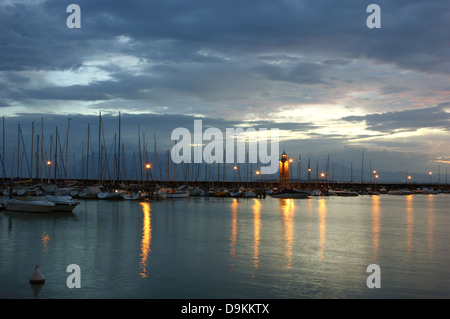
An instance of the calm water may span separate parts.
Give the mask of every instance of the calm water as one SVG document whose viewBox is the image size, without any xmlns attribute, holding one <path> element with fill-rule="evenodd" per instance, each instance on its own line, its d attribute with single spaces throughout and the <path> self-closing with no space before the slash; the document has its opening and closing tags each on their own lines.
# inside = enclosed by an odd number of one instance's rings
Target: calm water
<svg viewBox="0 0 450 319">
<path fill-rule="evenodd" d="M 150 202 L 84 200 L 72 214 L 58 216 L 7 212 L 0 213 L 0 298 L 242 298 L 450 298 L 450 195 L 436 195 L 333 197 L 289 200 L 273 199 L 192 198 Z M 381 269 L 381 289 L 368 289 L 366 267 L 371 264 L 378 264 Z M 69 274 L 66 269 L 72 263 L 81 267 L 81 288 L 68 289 L 66 283 Z M 38 292 L 28 282 L 37 262 L 47 281 Z"/>
</svg>

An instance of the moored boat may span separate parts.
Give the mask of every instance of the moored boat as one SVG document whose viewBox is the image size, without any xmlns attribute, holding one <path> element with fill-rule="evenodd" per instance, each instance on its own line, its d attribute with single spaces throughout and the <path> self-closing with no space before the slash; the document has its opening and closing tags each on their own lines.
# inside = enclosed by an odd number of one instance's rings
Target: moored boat
<svg viewBox="0 0 450 319">
<path fill-rule="evenodd" d="M 419 189 L 421 188 L 417 188 L 414 192 L 416 194 L 438 194 L 438 192 L 433 189 L 425 188 Z"/>
<path fill-rule="evenodd" d="M 346 197 L 353 196 L 358 196 L 360 195 L 356 192 L 351 190 L 338 190 L 340 191 L 335 191 L 335 195 L 338 196 L 348 196 Z"/>
<path fill-rule="evenodd" d="M 140 191 L 135 191 L 133 192 L 128 192 L 123 194 L 123 199 L 128 200 L 138 200 L 144 198 L 143 193 Z"/>
<path fill-rule="evenodd" d="M 405 189 L 399 189 L 397 190 L 392 190 L 388 191 L 388 194 L 391 195 L 409 195 L 413 194 L 413 191 Z"/>
<path fill-rule="evenodd" d="M 248 190 L 244 192 L 243 197 L 248 198 L 252 198 L 256 197 L 255 191 L 254 193 L 252 190 Z"/>
<path fill-rule="evenodd" d="M 47 200 L 25 199 L 13 199 L 8 200 L 5 204 L 5 210 L 12 211 L 24 212 L 41 213 L 49 213 L 54 210 L 56 205 L 54 203 Z"/>
<path fill-rule="evenodd" d="M 321 191 L 321 190 L 316 189 L 318 190 L 314 190 L 311 192 L 311 196 L 321 196 L 323 195 Z"/>
<path fill-rule="evenodd" d="M 123 196 L 123 192 L 122 192 L 118 190 L 109 190 L 111 191 L 103 192 L 99 192 L 96 196 L 100 199 L 113 200 L 120 200 L 124 198 Z"/>
<path fill-rule="evenodd" d="M 234 190 L 230 192 L 230 197 L 237 198 L 243 197 L 243 192 L 239 190 Z"/>
<path fill-rule="evenodd" d="M 286 199 L 291 198 L 307 198 L 310 196 L 310 192 L 288 188 L 281 190 L 273 193 L 273 197 L 276 198 L 282 198 Z"/>
<path fill-rule="evenodd" d="M 78 197 L 84 199 L 97 199 L 98 197 L 98 195 L 101 191 L 99 187 L 97 186 L 88 186 L 87 188 L 78 193 Z"/>
<path fill-rule="evenodd" d="M 227 190 L 218 190 L 214 192 L 214 197 L 228 197 L 230 196 L 230 192 Z"/>
<path fill-rule="evenodd" d="M 75 208 L 77 206 L 80 204 L 78 201 L 73 200 L 71 196 L 61 196 L 45 195 L 45 200 L 49 201 L 55 204 L 55 208 L 51 211 L 68 212 L 72 212 Z"/>
<path fill-rule="evenodd" d="M 168 188 L 170 189 L 161 189 L 166 193 L 166 197 L 169 198 L 188 198 L 190 195 L 189 191 L 180 189 L 172 188 Z"/>
<path fill-rule="evenodd" d="M 167 195 L 164 190 L 160 189 L 159 189 L 154 192 L 154 198 L 158 200 L 163 200 L 167 199 Z"/>
</svg>

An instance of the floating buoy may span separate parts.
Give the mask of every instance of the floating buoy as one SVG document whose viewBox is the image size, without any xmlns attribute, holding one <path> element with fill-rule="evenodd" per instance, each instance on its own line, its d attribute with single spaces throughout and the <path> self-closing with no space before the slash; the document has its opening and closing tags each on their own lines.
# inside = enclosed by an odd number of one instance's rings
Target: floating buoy
<svg viewBox="0 0 450 319">
<path fill-rule="evenodd" d="M 35 270 L 31 278 L 30 279 L 30 283 L 33 284 L 41 284 L 45 283 L 45 279 L 41 272 L 39 268 L 39 265 L 36 265 Z"/>
</svg>

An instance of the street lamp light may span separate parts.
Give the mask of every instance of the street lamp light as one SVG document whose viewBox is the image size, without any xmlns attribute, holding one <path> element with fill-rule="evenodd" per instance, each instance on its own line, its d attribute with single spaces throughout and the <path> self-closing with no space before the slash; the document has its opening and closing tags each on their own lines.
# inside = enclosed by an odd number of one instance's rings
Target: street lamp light
<svg viewBox="0 0 450 319">
<path fill-rule="evenodd" d="M 46 163 L 46 164 L 48 167 L 48 184 L 50 184 L 50 167 L 52 163 L 49 159 Z"/>
<path fill-rule="evenodd" d="M 432 171 L 429 171 L 428 173 L 430 177 L 430 183 L 431 185 L 431 181 Z"/>
<path fill-rule="evenodd" d="M 257 181 L 258 181 L 260 173 L 260 171 L 258 170 L 256 171 Z"/>
<path fill-rule="evenodd" d="M 145 166 L 147 170 L 147 183 L 149 180 L 149 171 L 151 167 L 151 164 L 149 163 L 148 162 Z"/>
</svg>

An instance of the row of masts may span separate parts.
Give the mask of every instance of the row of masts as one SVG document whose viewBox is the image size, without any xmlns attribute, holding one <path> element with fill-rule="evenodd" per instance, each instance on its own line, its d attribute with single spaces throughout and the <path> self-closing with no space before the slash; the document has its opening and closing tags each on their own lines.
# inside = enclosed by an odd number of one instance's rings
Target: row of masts
<svg viewBox="0 0 450 319">
<path fill-rule="evenodd" d="M 106 182 L 123 183 L 131 180 L 141 182 L 149 181 L 196 182 L 201 180 L 214 182 L 227 181 L 245 182 L 278 180 L 278 176 L 270 176 L 256 175 L 260 168 L 258 164 L 246 163 L 242 164 L 206 163 L 191 163 L 171 164 L 170 151 L 166 150 L 164 166 L 157 150 L 156 134 L 153 138 L 153 160 L 150 157 L 145 133 L 141 134 L 140 124 L 138 125 L 137 154 L 135 149 L 129 154 L 132 158 L 128 165 L 125 146 L 122 141 L 121 112 L 118 117 L 118 135 L 115 131 L 113 140 L 108 149 L 103 128 L 101 111 L 99 114 L 98 133 L 97 168 L 94 164 L 95 152 L 91 142 L 91 125 L 87 124 L 87 143 L 81 141 L 81 172 L 76 170 L 76 154 L 72 153 L 72 179 L 80 179 L 86 182 L 96 182 L 101 185 Z M 69 176 L 69 148 L 70 124 L 71 118 L 68 118 L 66 135 L 62 143 L 57 125 L 54 133 L 44 137 L 44 121 L 42 117 L 40 135 L 35 129 L 35 121 L 32 122 L 31 135 L 31 153 L 28 154 L 21 127 L 18 123 L 17 145 L 13 148 L 9 178 L 26 178 L 50 182 L 63 181 L 67 183 Z M 313 174 L 310 157 L 307 162 L 306 179 L 302 175 L 302 157 L 298 154 L 298 163 L 291 157 L 289 179 L 292 181 L 312 183 L 344 181 L 359 182 L 354 177 L 353 161 L 350 162 L 350 176 L 347 175 L 345 161 L 342 162 L 342 173 L 339 177 L 335 169 L 335 162 L 331 163 L 329 154 L 323 169 L 319 171 L 319 161 L 316 159 L 315 174 Z M 364 152 L 362 152 L 360 182 L 375 182 L 376 176 L 370 159 L 368 174 L 365 180 L 364 157 Z M 1 162 L 3 178 L 7 178 L 8 174 L 5 157 L 5 119 L 3 115 L 3 138 Z M 45 138 L 49 139 L 48 150 L 45 146 Z M 440 183 L 440 165 L 438 171 L 438 183 Z M 445 174 L 445 182 L 447 185 L 447 168 Z M 298 171 L 294 177 L 294 165 Z M 406 171 L 406 182 L 408 182 L 408 172 Z M 165 177 L 162 173 L 165 165 Z M 225 149 L 223 155 L 225 160 Z"/>
</svg>

